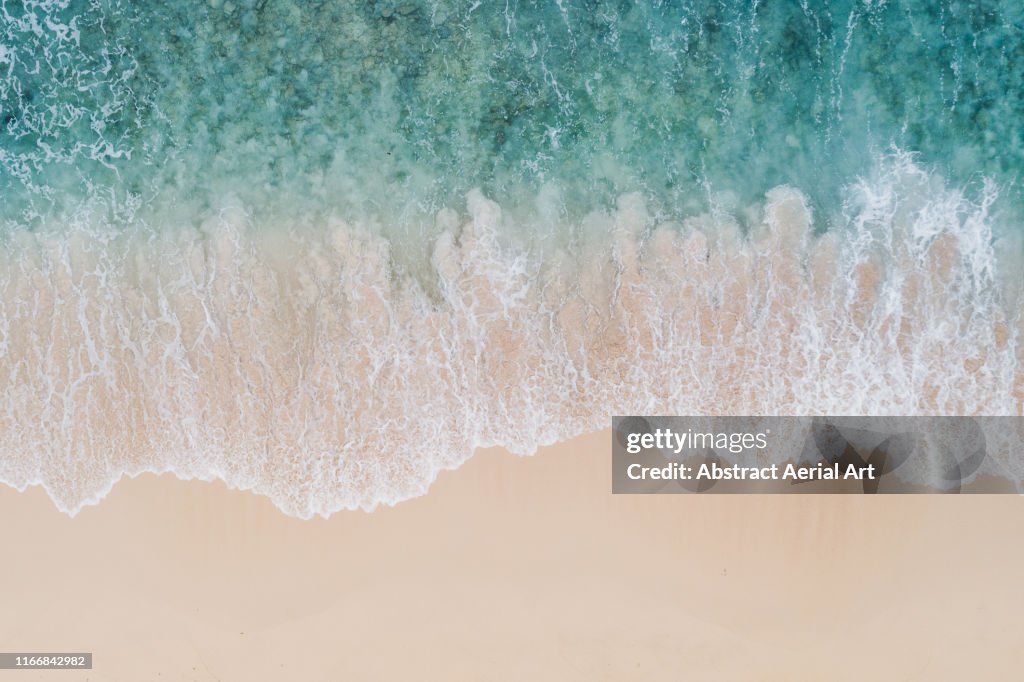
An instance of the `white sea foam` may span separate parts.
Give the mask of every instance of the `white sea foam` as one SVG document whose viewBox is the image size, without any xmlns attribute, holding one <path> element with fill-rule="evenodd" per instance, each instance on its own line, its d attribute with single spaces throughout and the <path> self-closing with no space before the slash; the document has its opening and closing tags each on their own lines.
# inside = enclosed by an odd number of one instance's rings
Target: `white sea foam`
<svg viewBox="0 0 1024 682">
<path fill-rule="evenodd" d="M 613 212 L 594 212 L 578 226 L 546 225 L 546 231 L 578 229 L 573 248 L 526 249 L 507 237 L 529 228 L 512 224 L 498 201 L 473 191 L 464 212 L 441 210 L 428 276 L 403 276 L 393 244 L 366 227 L 326 217 L 306 230 L 265 225 L 229 197 L 199 227 L 114 230 L 90 213 L 51 229 L 11 233 L 0 255 L 0 480 L 18 488 L 42 484 L 60 508 L 72 514 L 102 498 L 119 477 L 152 471 L 210 480 L 269 496 L 284 512 L 303 517 L 397 502 L 423 493 L 441 470 L 457 467 L 480 446 L 500 445 L 525 455 L 539 446 L 610 425 L 612 414 L 1024 414 L 1024 321 L 1018 309 L 1023 281 L 1020 243 L 991 234 L 993 187 L 973 202 L 900 156 L 851 189 L 847 223 L 815 236 L 807 203 L 799 190 L 778 186 L 750 211 L 755 226 L 747 234 L 729 214 L 694 216 L 678 224 L 655 221 L 639 195 L 621 196 Z M 1024 477 L 1023 460 L 1011 464 L 1012 476 Z"/>
</svg>

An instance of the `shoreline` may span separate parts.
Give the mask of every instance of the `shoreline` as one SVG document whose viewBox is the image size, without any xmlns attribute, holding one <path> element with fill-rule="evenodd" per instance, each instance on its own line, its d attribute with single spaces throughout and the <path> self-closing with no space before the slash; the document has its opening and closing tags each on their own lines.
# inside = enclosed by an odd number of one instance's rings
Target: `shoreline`
<svg viewBox="0 0 1024 682">
<path fill-rule="evenodd" d="M 298 520 L 279 511 L 265 498 L 207 483 L 147 475 L 117 485 L 106 500 L 71 519 L 56 509 L 42 490 L 0 489 L 0 513 L 8 519 L 7 604 L 0 612 L 0 636 L 7 650 L 76 650 L 95 654 L 90 673 L 0 671 L 0 680 L 275 679 L 399 679 L 420 677 L 425 669 L 441 679 L 552 680 L 716 678 L 774 680 L 810 679 L 1001 678 L 1018 672 L 1024 596 L 1012 588 L 1024 567 L 1024 500 L 1017 496 L 611 496 L 608 431 L 600 431 L 521 458 L 498 449 L 481 450 L 458 470 L 442 473 L 427 495 L 369 513 L 344 511 L 328 519 Z"/>
<path fill-rule="evenodd" d="M 9 329 L 0 358 L 0 381 L 9 385 L 0 400 L 0 479 L 18 487 L 42 480 L 63 509 L 75 510 L 127 472 L 171 470 L 185 478 L 224 480 L 269 496 L 286 512 L 303 517 L 399 501 L 420 494 L 439 471 L 461 465 L 481 442 L 523 451 L 605 424 L 611 414 L 1020 414 L 1024 413 L 1024 317 L 1006 306 L 1019 289 L 1016 265 L 996 256 L 985 206 L 974 205 L 952 190 L 922 194 L 929 173 L 902 156 L 862 195 L 866 204 L 843 233 L 818 234 L 805 194 L 783 185 L 769 192 L 756 214 L 757 229 L 745 234 L 728 214 L 664 223 L 638 195 L 621 196 L 615 211 L 593 215 L 580 229 L 594 238 L 561 253 L 506 244 L 501 235 L 515 230 L 498 202 L 471 192 L 467 216 L 440 210 L 425 283 L 394 278 L 395 246 L 386 236 L 328 220 L 320 231 L 256 230 L 240 205 L 208 217 L 200 229 L 115 237 L 109 225 L 80 225 L 46 234 L 22 231 L 0 263 L 0 330 Z"/>
</svg>

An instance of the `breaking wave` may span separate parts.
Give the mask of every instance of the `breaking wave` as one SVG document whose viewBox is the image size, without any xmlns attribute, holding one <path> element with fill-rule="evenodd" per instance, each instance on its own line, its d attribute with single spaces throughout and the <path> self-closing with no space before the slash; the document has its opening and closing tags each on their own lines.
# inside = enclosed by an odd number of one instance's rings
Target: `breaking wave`
<svg viewBox="0 0 1024 682">
<path fill-rule="evenodd" d="M 993 233 L 996 186 L 987 183 L 975 198 L 945 185 L 904 153 L 880 160 L 874 175 L 847 186 L 840 220 L 823 232 L 800 190 L 781 185 L 744 211 L 706 213 L 675 222 L 658 218 L 640 194 L 619 195 L 616 206 L 564 224 L 520 225 L 496 197 L 471 190 L 464 206 L 437 211 L 425 269 L 403 267 L 402 242 L 389 241 L 380 230 L 322 214 L 302 224 L 267 221 L 229 195 L 196 223 L 140 222 L 130 231 L 86 207 L 54 225 L 5 232 L 0 259 L 0 480 L 18 488 L 42 484 L 61 509 L 72 514 L 103 497 L 120 477 L 155 471 L 224 483 L 267 496 L 284 512 L 302 517 L 393 503 L 422 494 L 441 470 L 456 468 L 481 447 L 499 445 L 518 453 L 609 426 L 612 414 L 921 414 L 1024 415 L 1024 317 L 1019 313 L 1024 278 L 1018 232 Z M 523 234 L 565 235 L 563 239 L 523 240 Z M 1024 459 L 1012 474 L 1024 478 Z"/>
</svg>

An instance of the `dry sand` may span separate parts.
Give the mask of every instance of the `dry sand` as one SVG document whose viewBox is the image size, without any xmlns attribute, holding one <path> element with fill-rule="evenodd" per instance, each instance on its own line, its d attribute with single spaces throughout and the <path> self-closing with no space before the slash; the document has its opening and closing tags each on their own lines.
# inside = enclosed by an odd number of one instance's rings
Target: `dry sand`
<svg viewBox="0 0 1024 682">
<path fill-rule="evenodd" d="M 997 680 L 1018 678 L 1024 659 L 1024 500 L 1016 496 L 611 496 L 609 435 L 606 431 L 543 450 L 534 458 L 519 458 L 499 450 L 482 451 L 460 470 L 443 474 L 427 496 L 370 514 L 352 512 L 306 522 L 284 516 L 265 499 L 212 484 L 152 476 L 121 482 L 104 502 L 71 519 L 57 512 L 41 490 L 0 489 L 3 541 L 0 651 L 93 651 L 93 671 L 0 671 L 0 681 L 15 680 L 675 680 Z"/>
</svg>

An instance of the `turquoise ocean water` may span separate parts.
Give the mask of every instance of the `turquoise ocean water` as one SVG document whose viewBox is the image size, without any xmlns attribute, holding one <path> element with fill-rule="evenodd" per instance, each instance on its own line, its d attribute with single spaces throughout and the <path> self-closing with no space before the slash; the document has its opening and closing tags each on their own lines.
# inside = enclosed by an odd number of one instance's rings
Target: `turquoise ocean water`
<svg viewBox="0 0 1024 682">
<path fill-rule="evenodd" d="M 303 516 L 406 499 L 485 444 L 522 451 L 609 424 L 611 414 L 921 414 L 1023 414 L 1021 173 L 1024 163 L 1024 6 L 1016 2 L 467 0 L 373 1 L 195 0 L 5 0 L 0 5 L 0 378 L 7 385 L 0 403 L 0 479 L 18 487 L 40 483 L 69 512 L 100 498 L 119 476 L 153 470 L 210 479 L 269 495 L 285 511 Z M 1019 478 L 1024 462 L 1004 462 L 1001 474 Z"/>
</svg>

